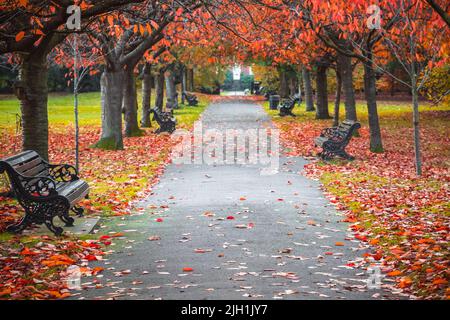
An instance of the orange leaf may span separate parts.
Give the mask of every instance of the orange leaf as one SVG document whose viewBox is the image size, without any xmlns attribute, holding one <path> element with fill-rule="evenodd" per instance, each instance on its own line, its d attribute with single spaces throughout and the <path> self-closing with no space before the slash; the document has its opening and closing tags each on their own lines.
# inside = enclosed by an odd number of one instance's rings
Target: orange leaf
<svg viewBox="0 0 450 320">
<path fill-rule="evenodd" d="M 3 296 L 11 294 L 12 290 L 11 292 L 11 288 L 6 288 L 5 290 L 1 291 L 0 292 L 0 297 Z"/>
<path fill-rule="evenodd" d="M 17 42 L 21 41 L 24 37 L 25 36 L 25 32 L 24 31 L 20 31 L 15 37 L 16 42 Z"/>
<path fill-rule="evenodd" d="M 394 270 L 394 271 L 389 272 L 387 275 L 391 277 L 398 276 L 402 274 L 402 272 L 398 270 Z"/>
<path fill-rule="evenodd" d="M 184 267 L 183 270 L 185 272 L 192 272 L 193 270 L 193 268 L 188 267 Z"/>
<path fill-rule="evenodd" d="M 435 279 L 433 282 L 434 285 L 446 284 L 449 282 L 446 279 L 442 278 L 437 278 L 439 279 Z"/>
<path fill-rule="evenodd" d="M 336 241 L 335 246 L 344 246 L 344 243 L 342 242 L 337 242 Z"/>
<path fill-rule="evenodd" d="M 121 232 L 118 232 L 112 235 L 110 236 L 113 237 L 122 237 L 125 235 Z"/>
</svg>

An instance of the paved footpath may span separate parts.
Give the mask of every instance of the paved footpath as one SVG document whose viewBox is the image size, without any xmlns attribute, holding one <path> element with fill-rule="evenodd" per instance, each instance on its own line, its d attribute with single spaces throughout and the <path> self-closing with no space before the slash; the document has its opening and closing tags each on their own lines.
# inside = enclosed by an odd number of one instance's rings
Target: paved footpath
<svg viewBox="0 0 450 320">
<path fill-rule="evenodd" d="M 259 165 L 169 165 L 152 195 L 138 205 L 143 210 L 137 210 L 133 215 L 105 222 L 102 232 L 123 232 L 125 236 L 115 240 L 111 248 L 114 252 L 103 261 L 90 265 L 104 267 L 105 271 L 92 283 L 93 278 L 83 278 L 85 290 L 75 293 L 74 299 L 304 299 L 368 299 L 397 298 L 384 288 L 368 290 L 365 282 L 369 275 L 364 270 L 351 267 L 356 264 L 365 251 L 360 242 L 351 239 L 342 216 L 325 198 L 318 183 L 299 174 L 306 161 L 301 158 L 281 158 L 280 160 L 280 173 L 273 175 L 261 175 Z M 260 128 L 271 126 L 270 118 L 258 104 L 236 100 L 212 105 L 203 114 L 203 128 Z M 183 268 L 193 268 L 189 272 Z"/>
</svg>

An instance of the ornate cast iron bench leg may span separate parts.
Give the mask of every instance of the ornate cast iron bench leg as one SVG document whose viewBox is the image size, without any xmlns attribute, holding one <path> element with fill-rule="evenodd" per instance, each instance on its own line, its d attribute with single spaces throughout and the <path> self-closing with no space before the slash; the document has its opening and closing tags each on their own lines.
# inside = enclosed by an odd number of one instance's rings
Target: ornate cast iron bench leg
<svg viewBox="0 0 450 320">
<path fill-rule="evenodd" d="M 82 217 L 84 212 L 84 208 L 77 206 L 73 206 L 71 210 L 79 217 Z"/>
</svg>

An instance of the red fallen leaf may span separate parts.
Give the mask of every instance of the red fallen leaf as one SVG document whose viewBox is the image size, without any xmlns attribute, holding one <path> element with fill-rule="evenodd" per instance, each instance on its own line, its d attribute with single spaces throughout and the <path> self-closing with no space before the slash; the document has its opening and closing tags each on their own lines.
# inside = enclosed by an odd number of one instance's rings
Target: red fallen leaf
<svg viewBox="0 0 450 320">
<path fill-rule="evenodd" d="M 333 252 L 326 252 L 323 254 L 328 255 L 333 255 Z"/>
<path fill-rule="evenodd" d="M 96 261 L 97 259 L 95 255 L 86 255 L 84 258 L 89 261 Z"/>
<path fill-rule="evenodd" d="M 280 202 L 285 200 L 281 198 L 278 198 L 277 201 L 281 201 Z"/>
<path fill-rule="evenodd" d="M 403 273 L 399 270 L 395 270 L 393 271 L 392 271 L 386 274 L 389 275 L 387 276 L 393 277 L 401 275 Z"/>
<path fill-rule="evenodd" d="M 336 241 L 335 246 L 344 246 L 344 243 L 342 242 L 337 242 Z"/>
<path fill-rule="evenodd" d="M 31 250 L 27 247 L 25 247 L 21 252 L 20 254 L 23 255 L 36 255 L 40 253 Z"/>
<path fill-rule="evenodd" d="M 434 286 L 435 285 L 447 284 L 448 282 L 449 281 L 443 278 L 438 278 L 437 280 L 436 278 L 433 282 Z"/>
<path fill-rule="evenodd" d="M 236 218 L 233 216 L 227 216 L 226 220 L 227 219 L 228 220 L 232 220 Z"/>
<path fill-rule="evenodd" d="M 246 197 L 240 197 L 239 200 L 242 201 L 246 200 Z"/>
<path fill-rule="evenodd" d="M 110 241 L 103 241 L 102 243 L 106 246 L 108 246 L 112 244 L 112 242 Z"/>
<path fill-rule="evenodd" d="M 107 235 L 103 235 L 98 239 L 101 240 L 106 240 L 111 238 L 111 237 Z"/>
<path fill-rule="evenodd" d="M 105 268 L 100 267 L 96 267 L 92 269 L 92 274 L 95 275 L 105 270 L 103 269 Z"/>
<path fill-rule="evenodd" d="M 99 244 L 92 242 L 90 243 L 88 243 L 88 247 L 96 249 L 101 249 L 101 246 Z"/>
<path fill-rule="evenodd" d="M 207 252 L 203 249 L 197 248 L 199 249 L 195 249 L 194 252 L 197 253 L 203 253 Z"/>
<path fill-rule="evenodd" d="M 427 238 L 422 238 L 424 239 L 420 239 L 418 242 L 418 243 L 423 244 L 434 244 L 435 242 L 435 240 Z"/>
<path fill-rule="evenodd" d="M 357 234 L 355 234 L 355 238 L 361 241 L 367 241 L 367 237 L 363 235 Z"/>
<path fill-rule="evenodd" d="M 400 288 L 404 288 L 409 287 L 412 283 L 412 282 L 411 278 L 407 277 L 402 277 L 398 285 Z"/>
<path fill-rule="evenodd" d="M 154 220 L 157 222 L 163 222 L 163 219 L 162 218 L 158 218 Z"/>
<path fill-rule="evenodd" d="M 382 258 L 382 253 L 380 252 L 378 252 L 372 255 L 372 257 L 376 260 L 378 261 L 379 260 Z"/>
<path fill-rule="evenodd" d="M 247 226 L 247 228 L 253 228 L 254 227 L 254 223 L 248 223 Z"/>
<path fill-rule="evenodd" d="M 184 267 L 183 270 L 183 272 L 192 272 L 193 270 L 193 268 L 189 267 Z"/>
</svg>

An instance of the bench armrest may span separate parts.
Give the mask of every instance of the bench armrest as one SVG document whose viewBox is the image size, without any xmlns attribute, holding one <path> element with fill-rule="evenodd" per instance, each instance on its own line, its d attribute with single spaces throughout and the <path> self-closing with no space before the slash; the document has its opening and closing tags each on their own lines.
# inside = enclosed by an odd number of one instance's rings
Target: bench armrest
<svg viewBox="0 0 450 320">
<path fill-rule="evenodd" d="M 79 179 L 78 174 L 78 172 L 74 166 L 67 164 L 60 164 L 56 165 L 50 164 L 48 166 L 49 170 L 49 174 L 53 179 L 57 181 L 66 182 L 75 181 Z"/>
<path fill-rule="evenodd" d="M 335 136 L 336 136 L 338 127 L 329 127 L 331 128 L 326 128 L 322 130 L 320 136 L 324 137 L 331 138 Z"/>
<path fill-rule="evenodd" d="M 18 174 L 20 180 L 23 188 L 31 197 L 35 197 L 39 198 L 42 197 L 57 196 L 58 194 L 56 190 L 56 182 L 52 178 L 40 176 L 26 176 Z"/>
</svg>

